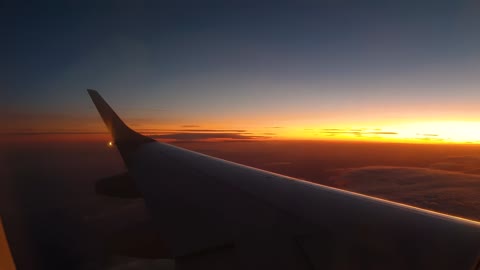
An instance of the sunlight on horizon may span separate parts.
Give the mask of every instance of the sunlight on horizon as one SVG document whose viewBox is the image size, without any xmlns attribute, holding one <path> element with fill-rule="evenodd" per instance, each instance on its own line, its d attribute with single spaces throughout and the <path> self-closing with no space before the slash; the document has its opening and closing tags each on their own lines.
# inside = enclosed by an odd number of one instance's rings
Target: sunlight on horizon
<svg viewBox="0 0 480 270">
<path fill-rule="evenodd" d="M 189 140 L 194 141 L 208 141 L 213 142 L 246 140 L 253 141 L 286 140 L 350 141 L 367 142 L 387 142 L 433 144 L 480 144 L 480 121 L 452 121 L 429 121 L 405 122 L 394 124 L 362 125 L 362 123 L 354 124 L 321 125 L 312 123 L 301 125 L 295 125 L 291 123 L 284 123 L 280 126 L 269 126 L 264 123 L 251 123 L 250 125 L 234 124 L 227 125 L 219 124 L 179 125 L 144 125 L 140 127 L 134 124 L 132 128 L 138 132 L 162 141 L 169 142 Z M 17 140 L 29 140 L 33 138 L 26 135 L 45 135 L 37 136 L 35 140 L 55 140 L 64 139 L 73 140 L 97 138 L 104 140 L 109 137 L 107 130 L 100 126 L 98 128 L 92 129 L 71 130 L 67 129 L 59 130 L 50 130 L 46 129 L 25 131 L 21 130 L 7 132 L 3 135 L 17 137 Z M 113 148 L 113 142 L 107 139 L 106 145 Z"/>
<path fill-rule="evenodd" d="M 480 143 L 480 121 L 434 121 L 430 122 L 420 122 L 401 125 L 397 127 L 391 127 L 398 130 L 398 137 L 405 138 L 412 138 L 436 141 L 440 142 L 442 141 L 448 143 Z"/>
<path fill-rule="evenodd" d="M 362 127 L 343 128 L 309 127 L 286 127 L 278 131 L 274 138 L 290 140 L 292 139 L 323 140 L 339 140 L 362 141 L 395 142 L 437 143 L 470 143 L 480 144 L 480 121 L 427 121 L 425 122 L 418 122 L 404 123 L 396 125 L 387 125 L 379 127 L 368 128 Z"/>
</svg>

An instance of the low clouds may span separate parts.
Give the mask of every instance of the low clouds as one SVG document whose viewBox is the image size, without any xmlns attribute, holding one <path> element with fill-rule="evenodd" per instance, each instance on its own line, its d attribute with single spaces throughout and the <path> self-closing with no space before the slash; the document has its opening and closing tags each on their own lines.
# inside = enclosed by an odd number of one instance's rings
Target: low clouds
<svg viewBox="0 0 480 270">
<path fill-rule="evenodd" d="M 386 135 L 394 135 L 398 134 L 397 132 L 381 131 L 376 131 L 374 132 L 366 132 L 363 134 L 371 134 Z"/>
<path fill-rule="evenodd" d="M 436 169 L 453 171 L 466 173 L 471 174 L 480 174 L 480 156 L 450 156 L 438 162 L 429 165 L 429 168 Z"/>
<path fill-rule="evenodd" d="M 272 132 L 266 133 L 262 133 L 257 135 L 245 129 L 211 129 L 199 128 L 202 126 L 196 125 L 183 125 L 181 129 L 163 130 L 156 132 L 149 132 L 148 136 L 155 139 L 166 140 L 170 142 L 197 142 L 216 141 L 241 142 L 261 140 L 270 138 L 277 134 Z"/>
<path fill-rule="evenodd" d="M 176 130 L 176 132 L 225 132 L 246 133 L 247 131 L 248 130 L 240 129 L 179 129 L 181 130 Z"/>
<path fill-rule="evenodd" d="M 184 132 L 182 133 L 174 133 L 159 135 L 151 135 L 152 138 L 157 139 L 173 139 L 179 141 L 196 141 L 200 140 L 219 139 L 223 139 L 246 140 L 250 140 L 266 138 L 265 136 L 256 136 L 246 135 L 239 133 L 234 133 L 212 132 Z"/>
<path fill-rule="evenodd" d="M 480 220 L 480 213 L 477 212 L 480 207 L 480 200 L 478 196 L 480 193 L 480 175 L 427 168 L 405 167 L 373 166 L 340 170 L 338 175 L 330 178 L 330 185 L 344 189 L 374 196 L 411 205 L 436 211 L 468 218 L 476 220 Z"/>
<path fill-rule="evenodd" d="M 327 136 L 346 135 L 353 135 L 358 137 L 376 135 L 395 135 L 399 134 L 397 132 L 387 131 L 382 131 L 378 129 L 373 130 L 365 129 L 344 129 L 328 128 L 324 128 L 326 129 L 321 129 L 319 133 L 320 133 Z"/>
<path fill-rule="evenodd" d="M 431 134 L 427 133 L 425 134 L 419 133 L 415 134 L 418 136 L 427 137 L 437 137 L 440 135 L 436 134 Z"/>
<path fill-rule="evenodd" d="M 26 136 L 35 135 L 85 135 L 104 134 L 109 134 L 106 132 L 99 132 L 79 131 L 47 131 L 43 132 L 39 131 L 18 131 L 14 132 L 9 132 L 4 134 L 7 135 L 22 135 Z"/>
</svg>

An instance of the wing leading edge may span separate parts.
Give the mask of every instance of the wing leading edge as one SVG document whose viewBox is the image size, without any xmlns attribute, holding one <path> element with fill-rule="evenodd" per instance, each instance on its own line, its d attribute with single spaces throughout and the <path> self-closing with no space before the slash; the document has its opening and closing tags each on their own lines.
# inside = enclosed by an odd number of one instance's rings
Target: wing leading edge
<svg viewBox="0 0 480 270">
<path fill-rule="evenodd" d="M 146 202 L 147 208 L 175 259 L 177 269 L 479 269 L 478 258 L 480 247 L 480 223 L 312 183 L 230 162 L 155 141 L 133 131 L 126 126 L 96 91 L 88 91 L 112 135 L 126 163 L 129 173 Z M 125 143 L 136 146 L 130 147 L 128 152 L 121 150 Z"/>
</svg>

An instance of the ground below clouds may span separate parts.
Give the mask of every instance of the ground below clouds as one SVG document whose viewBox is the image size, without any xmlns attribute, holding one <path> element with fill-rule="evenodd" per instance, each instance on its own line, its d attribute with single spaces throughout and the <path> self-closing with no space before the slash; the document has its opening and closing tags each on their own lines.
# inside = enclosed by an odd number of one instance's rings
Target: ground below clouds
<svg viewBox="0 0 480 270">
<path fill-rule="evenodd" d="M 338 176 L 332 176 L 329 180 L 329 185 L 356 192 L 390 200 L 449 214 L 476 220 L 480 220 L 480 196 L 480 175 L 424 168 L 406 167 L 370 166 L 366 167 L 340 170 Z"/>
</svg>

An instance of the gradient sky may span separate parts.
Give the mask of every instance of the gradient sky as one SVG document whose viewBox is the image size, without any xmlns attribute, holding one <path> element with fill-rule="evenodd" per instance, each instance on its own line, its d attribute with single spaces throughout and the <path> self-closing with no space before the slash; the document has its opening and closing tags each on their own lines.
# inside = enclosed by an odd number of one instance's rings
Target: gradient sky
<svg viewBox="0 0 480 270">
<path fill-rule="evenodd" d="M 97 89 L 133 128 L 165 138 L 269 139 L 360 139 L 474 142 L 480 141 L 480 33 L 480 6 L 477 1 L 390 1 L 344 1 L 311 1 L 296 5 L 283 1 L 229 5 L 206 1 L 200 5 L 183 1 L 175 5 L 159 4 L 152 1 L 66 1 L 62 3 L 20 4 L 16 0 L 0 4 L 0 28 L 2 35 L 0 46 L 0 101 L 4 132 L 12 133 L 39 132 L 105 132 L 104 128 L 86 93 L 85 88 Z"/>
</svg>

